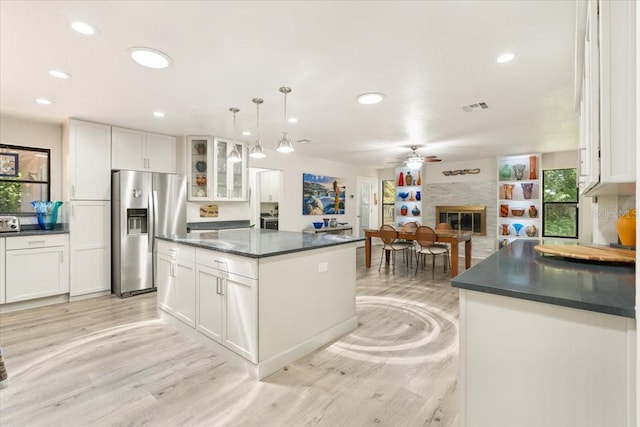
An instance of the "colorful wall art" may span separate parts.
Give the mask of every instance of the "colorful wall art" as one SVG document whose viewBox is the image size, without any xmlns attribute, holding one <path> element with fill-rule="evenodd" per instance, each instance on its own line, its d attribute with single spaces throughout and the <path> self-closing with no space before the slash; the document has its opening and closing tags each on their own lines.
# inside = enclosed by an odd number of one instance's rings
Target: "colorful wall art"
<svg viewBox="0 0 640 427">
<path fill-rule="evenodd" d="M 303 205 L 302 207 L 303 215 L 326 215 L 345 214 L 345 186 L 344 179 L 327 176 L 303 173 L 303 195 L 302 199 Z"/>
</svg>

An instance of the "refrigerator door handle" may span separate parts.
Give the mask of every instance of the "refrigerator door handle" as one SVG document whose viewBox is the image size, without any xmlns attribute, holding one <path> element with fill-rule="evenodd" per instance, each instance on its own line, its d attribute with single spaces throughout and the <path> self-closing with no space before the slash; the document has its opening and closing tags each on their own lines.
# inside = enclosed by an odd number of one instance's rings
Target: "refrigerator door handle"
<svg viewBox="0 0 640 427">
<path fill-rule="evenodd" d="M 156 196 L 155 191 L 149 192 L 148 211 L 149 209 L 148 218 L 148 228 L 147 232 L 148 236 L 148 251 L 153 253 L 153 244 L 155 232 L 155 222 L 157 217 L 156 212 Z"/>
</svg>

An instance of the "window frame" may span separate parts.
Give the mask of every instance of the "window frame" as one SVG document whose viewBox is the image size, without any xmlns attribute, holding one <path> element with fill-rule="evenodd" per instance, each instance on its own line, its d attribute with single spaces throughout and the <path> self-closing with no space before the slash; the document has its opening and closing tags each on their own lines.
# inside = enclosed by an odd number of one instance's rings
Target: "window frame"
<svg viewBox="0 0 640 427">
<path fill-rule="evenodd" d="M 542 227 L 541 236 L 544 238 L 552 238 L 573 239 L 577 240 L 579 237 L 579 199 L 580 199 L 578 183 L 578 173 L 577 168 L 563 167 L 565 168 L 551 168 L 542 170 L 542 184 L 541 188 L 542 196 L 541 194 L 542 204 Z M 545 185 L 546 177 L 546 172 L 554 170 L 573 170 L 576 176 L 576 201 L 552 202 L 545 201 L 546 183 Z M 547 205 L 552 206 L 570 206 L 575 208 L 575 236 L 568 236 L 551 234 L 547 234 L 546 230 Z"/>
<path fill-rule="evenodd" d="M 381 180 L 381 189 L 380 193 L 381 195 L 380 199 L 381 203 L 381 223 L 385 225 L 385 206 L 391 206 L 391 212 L 393 213 L 391 217 L 391 223 L 395 225 L 395 180 L 391 179 L 389 180 Z M 385 203 L 385 195 L 384 197 L 385 183 L 387 182 L 391 182 L 393 187 L 393 191 L 394 199 L 389 203 Z"/>
<path fill-rule="evenodd" d="M 22 146 L 0 143 L 0 149 L 19 151 L 25 151 L 46 154 L 47 180 L 23 179 L 18 179 L 15 177 L 0 176 L 0 183 L 8 182 L 6 183 L 33 184 L 46 185 L 46 200 L 51 201 L 51 149 L 47 148 L 32 147 Z M 0 211 L 0 214 L 26 216 L 35 215 L 35 212 L 22 210 L 18 211 Z M 21 162 L 18 156 L 16 174 L 20 174 L 20 166 L 22 162 Z M 0 153 L 13 154 L 13 153 L 2 151 Z"/>
</svg>

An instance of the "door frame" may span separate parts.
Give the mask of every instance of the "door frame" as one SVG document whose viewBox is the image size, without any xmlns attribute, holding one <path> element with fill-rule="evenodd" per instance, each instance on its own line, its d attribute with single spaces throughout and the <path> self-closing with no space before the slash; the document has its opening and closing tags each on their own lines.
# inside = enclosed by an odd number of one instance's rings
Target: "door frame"
<svg viewBox="0 0 640 427">
<path fill-rule="evenodd" d="M 378 218 L 377 200 L 379 200 L 378 194 L 378 179 L 371 177 L 356 176 L 356 211 L 353 235 L 358 237 L 365 237 L 364 235 L 360 236 L 360 227 L 361 207 L 360 203 L 361 197 L 361 184 L 365 183 L 369 183 L 371 188 L 369 201 L 371 201 L 369 209 L 370 225 L 371 228 L 376 228 L 379 221 Z M 358 247 L 364 246 L 364 241 L 358 243 Z"/>
</svg>

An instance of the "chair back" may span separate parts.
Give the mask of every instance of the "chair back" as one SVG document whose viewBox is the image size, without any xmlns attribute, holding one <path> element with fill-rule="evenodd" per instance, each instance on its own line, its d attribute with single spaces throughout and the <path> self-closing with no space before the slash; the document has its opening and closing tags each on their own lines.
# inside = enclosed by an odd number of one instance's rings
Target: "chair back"
<svg viewBox="0 0 640 427">
<path fill-rule="evenodd" d="M 396 229 L 390 225 L 382 225 L 380 228 L 380 237 L 383 242 L 385 248 L 392 248 L 392 245 L 397 239 L 398 234 Z"/>
<path fill-rule="evenodd" d="M 444 222 L 442 223 L 438 223 L 435 228 L 437 230 L 450 230 L 452 231 L 453 229 L 449 223 Z"/>
<path fill-rule="evenodd" d="M 419 223 L 416 221 L 411 221 L 413 222 L 408 222 L 404 224 L 403 223 L 402 230 L 403 232 L 414 233 L 417 229 L 419 227 Z"/>
<path fill-rule="evenodd" d="M 437 238 L 435 231 L 431 227 L 425 226 L 421 226 L 417 228 L 415 233 L 416 237 L 416 242 L 423 248 L 428 248 L 432 246 L 436 242 Z"/>
</svg>

